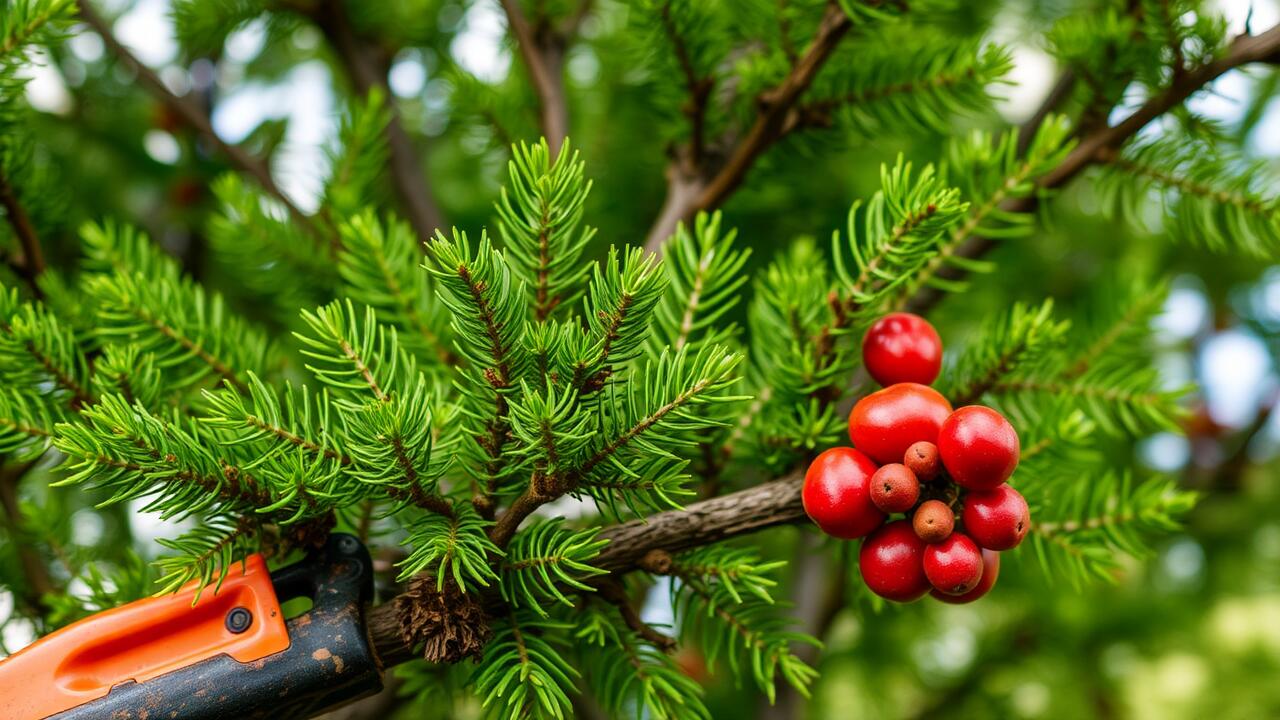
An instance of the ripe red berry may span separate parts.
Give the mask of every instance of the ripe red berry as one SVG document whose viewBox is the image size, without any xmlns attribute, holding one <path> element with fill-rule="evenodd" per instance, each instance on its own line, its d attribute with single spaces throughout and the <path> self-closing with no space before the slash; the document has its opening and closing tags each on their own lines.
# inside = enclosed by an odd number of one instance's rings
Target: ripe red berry
<svg viewBox="0 0 1280 720">
<path fill-rule="evenodd" d="M 887 513 L 902 513 L 914 506 L 919 496 L 920 486 L 915 476 L 904 464 L 892 463 L 881 467 L 876 471 L 871 480 L 870 496 L 874 506 Z"/>
<path fill-rule="evenodd" d="M 854 446 L 880 464 L 901 462 L 909 446 L 920 441 L 936 442 L 940 428 L 952 411 L 950 403 L 938 392 L 924 385 L 912 383 L 900 383 L 870 394 L 858 401 L 850 415 L 849 433 Z"/>
<path fill-rule="evenodd" d="M 1012 425 L 998 412 L 983 406 L 966 406 L 957 410 L 944 422 L 938 435 L 937 445 L 942 462 L 956 484 L 971 490 L 985 490 L 993 488 L 1008 480 L 1018 463 L 1020 452 L 1019 438 Z"/>
<path fill-rule="evenodd" d="M 983 570 L 981 578 L 975 587 L 962 595 L 948 595 L 935 589 L 930 592 L 933 597 L 950 604 L 963 604 L 971 602 L 980 598 L 989 592 L 998 578 L 1000 566 L 1000 553 L 992 550 L 982 549 Z"/>
<path fill-rule="evenodd" d="M 941 542 L 952 534 L 955 520 L 953 510 L 945 503 L 937 499 L 924 502 L 917 509 L 912 519 L 913 531 L 925 542 L 931 544 Z"/>
<path fill-rule="evenodd" d="M 939 543 L 926 545 L 923 558 L 923 565 L 926 577 L 934 588 L 944 593 L 952 595 L 961 595 L 968 592 L 976 586 L 982 577 L 983 566 L 980 548 L 967 536 L 957 531 Z"/>
<path fill-rule="evenodd" d="M 869 491 L 871 478 L 877 470 L 876 465 L 862 453 L 852 448 L 836 447 L 822 453 L 809 465 L 802 489 L 802 502 L 807 514 L 825 533 L 838 538 L 851 539 L 865 536 L 883 523 L 885 516 L 871 503 Z"/>
<path fill-rule="evenodd" d="M 884 387 L 903 382 L 931 384 L 940 372 L 942 360 L 942 344 L 938 334 L 931 324 L 919 316 L 908 313 L 891 313 L 876 322 L 865 335 L 862 348 L 864 364 L 869 374 Z"/>
<path fill-rule="evenodd" d="M 941 465 L 937 447 L 934 443 L 926 441 L 919 441 L 911 445 L 906 451 L 903 462 L 916 476 L 920 482 L 929 482 L 936 478 L 939 473 Z"/>
<path fill-rule="evenodd" d="M 887 524 L 864 540 L 859 557 L 860 572 L 868 588 L 884 598 L 906 603 L 925 595 L 930 586 L 923 569 L 923 556 L 925 545 L 916 535 L 904 519 Z"/>
<path fill-rule="evenodd" d="M 992 490 L 970 492 L 965 498 L 962 516 L 966 532 L 983 548 L 1000 551 L 1016 547 L 1024 538 L 1030 527 L 1029 508 L 1023 496 L 1005 483 Z"/>
</svg>

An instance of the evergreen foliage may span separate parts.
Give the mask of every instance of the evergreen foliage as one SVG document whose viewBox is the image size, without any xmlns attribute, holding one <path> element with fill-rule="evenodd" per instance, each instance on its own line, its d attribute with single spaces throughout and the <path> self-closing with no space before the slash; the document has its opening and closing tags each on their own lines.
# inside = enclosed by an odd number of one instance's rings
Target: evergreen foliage
<svg viewBox="0 0 1280 720">
<path fill-rule="evenodd" d="M 217 266 L 193 269 L 128 222 L 106 218 L 79 227 L 79 261 L 28 275 L 30 233 L 14 211 L 21 205 L 41 234 L 62 226 L 51 165 L 33 154 L 19 69 L 30 47 L 58 46 L 74 14 L 71 0 L 11 0 L 0 15 L 0 192 L 6 223 L 0 246 L 15 272 L 0 276 L 0 453 L 8 463 L 40 461 L 58 475 L 51 496 L 74 493 L 104 512 L 143 512 L 191 523 L 149 570 L 130 560 L 110 577 L 74 566 L 62 574 L 91 588 L 87 597 L 27 601 L 22 611 L 49 630 L 141 587 L 168 593 L 192 582 L 211 593 L 253 551 L 283 562 L 335 527 L 400 550 L 385 586 L 422 579 L 443 598 L 486 607 L 493 631 L 474 668 L 448 672 L 494 718 L 571 718 L 583 692 L 616 717 L 711 718 L 703 688 L 670 653 L 676 641 L 771 701 L 793 690 L 807 697 L 818 673 L 807 650 L 823 640 L 796 629 L 783 596 L 786 563 L 772 543 L 743 537 L 672 552 L 670 568 L 607 562 L 612 527 L 793 473 L 843 436 L 849 401 L 865 394 L 858 341 L 871 321 L 895 309 L 921 310 L 992 277 L 1044 227 L 1038 210 L 1071 175 L 1094 163 L 1093 196 L 1133 224 L 1147 226 L 1152 196 L 1165 214 L 1149 231 L 1225 256 L 1274 257 L 1280 214 L 1264 168 L 1181 106 L 1160 134 L 1106 143 L 1067 174 L 1063 169 L 1133 87 L 1155 98 L 1231 50 L 1223 22 L 1196 2 L 1142 2 L 1139 16 L 1109 2 L 1095 17 L 1065 12 L 1046 39 L 1054 60 L 1080 80 L 1021 131 L 993 116 L 990 99 L 1013 66 L 1009 48 L 946 31 L 940 18 L 965 11 L 963 3 L 648 0 L 589 29 L 617 41 L 620 26 L 645 30 L 597 67 L 644 96 L 644 128 L 668 141 L 672 194 L 704 198 L 723 173 L 742 166 L 727 195 L 760 157 L 782 166 L 836 133 L 856 145 L 879 135 L 924 139 L 886 163 L 860 198 L 840 197 L 844 216 L 804 218 L 807 236 L 762 239 L 749 222 L 781 201 L 756 192 L 721 214 L 722 197 L 690 206 L 656 253 L 586 223 L 613 229 L 586 170 L 626 175 L 590 143 L 501 142 L 512 93 L 433 56 L 457 106 L 438 130 L 511 152 L 494 206 L 452 214 L 462 225 L 425 237 L 411 213 L 393 214 L 385 168 L 402 163 L 411 103 L 355 72 L 313 214 L 301 212 L 260 177 L 217 168 L 210 212 L 197 213 Z M 1023 438 L 1017 484 L 1032 505 L 1030 551 L 1054 582 L 1113 578 L 1180 522 L 1199 497 L 1170 478 L 1126 465 L 1135 441 L 1185 425 L 1185 388 L 1169 387 L 1155 368 L 1152 322 L 1164 306 L 1168 282 L 1129 272 L 1101 276 L 1087 302 L 1051 301 L 1052 286 L 1009 282 L 1025 295 L 985 321 L 941 327 L 951 349 L 939 386 L 956 404 L 987 403 L 1009 416 Z M 308 3 L 181 2 L 172 8 L 183 53 L 192 58 L 218 54 L 234 31 L 263 16 L 271 34 L 315 29 L 342 56 L 333 23 L 353 31 L 384 77 L 396 53 L 455 32 L 407 9 L 324 2 L 326 17 Z M 577 3 L 515 3 L 530 11 L 542 53 L 561 71 Z M 668 604 L 675 640 L 646 624 L 634 606 Z M 423 698 L 438 690 L 439 671 L 418 661 L 410 689 Z M 972 245 L 998 243 L 1010 252 L 981 259 Z M 652 592 L 659 575 L 671 593 Z"/>
</svg>

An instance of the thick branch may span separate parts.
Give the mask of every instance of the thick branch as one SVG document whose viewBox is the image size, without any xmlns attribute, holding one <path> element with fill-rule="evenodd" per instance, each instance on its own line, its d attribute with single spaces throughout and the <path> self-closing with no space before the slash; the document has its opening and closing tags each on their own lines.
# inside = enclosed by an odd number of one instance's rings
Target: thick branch
<svg viewBox="0 0 1280 720">
<path fill-rule="evenodd" d="M 437 228 L 445 226 L 442 214 L 437 206 L 419 162 L 417 148 L 404 128 L 400 114 L 393 100 L 388 100 L 389 120 L 386 131 L 390 155 L 391 175 L 408 221 L 420 239 L 432 238 Z M 383 90 L 386 97 L 391 98 L 387 83 L 388 62 L 385 53 L 363 41 L 356 36 L 341 0 L 322 0 L 313 9 L 300 4 L 292 6 L 308 16 L 324 34 L 360 95 L 365 96 L 376 87 Z"/>
<path fill-rule="evenodd" d="M 321 236 L 311 217 L 302 212 L 274 181 L 265 162 L 238 146 L 225 142 L 214 129 L 209 118 L 198 102 L 187 96 L 179 96 L 170 91 L 157 74 L 129 51 L 114 35 L 110 24 L 85 0 L 78 0 L 79 17 L 99 34 L 108 50 L 135 74 L 142 85 L 208 141 L 236 167 L 248 174 L 270 195 L 285 206 L 292 219 L 317 236 Z"/>
<path fill-rule="evenodd" d="M 691 504 L 680 510 L 667 511 L 607 528 L 599 536 L 611 542 L 591 562 L 593 566 L 613 572 L 625 572 L 636 569 L 645 555 L 653 550 L 677 552 L 709 544 L 772 527 L 801 521 L 805 516 L 801 501 L 801 473 L 795 472 L 780 479 L 741 491 Z M 395 600 L 370 610 L 368 628 L 375 650 L 386 666 L 412 659 L 412 650 L 405 647 L 396 617 Z"/>
<path fill-rule="evenodd" d="M 525 16 L 517 0 L 501 0 L 508 22 L 508 27 L 515 39 L 538 99 L 541 128 L 553 157 L 558 155 L 564 140 L 568 133 L 568 112 L 563 80 L 564 39 L 547 26 L 541 25 L 535 29 Z"/>
</svg>

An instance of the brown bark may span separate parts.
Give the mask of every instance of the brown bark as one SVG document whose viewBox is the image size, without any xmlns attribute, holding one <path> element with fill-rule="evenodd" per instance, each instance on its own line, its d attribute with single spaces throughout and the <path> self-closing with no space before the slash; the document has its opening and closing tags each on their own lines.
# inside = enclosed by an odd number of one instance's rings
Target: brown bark
<svg viewBox="0 0 1280 720">
<path fill-rule="evenodd" d="M 15 189 L 9 182 L 7 177 L 0 175 L 0 205 L 4 208 L 6 217 L 14 232 L 22 252 L 22 256 L 14 265 L 15 272 L 26 282 L 37 297 L 42 295 L 35 279 L 46 269 L 41 245 L 34 226 L 25 208 L 20 202 Z"/>
</svg>

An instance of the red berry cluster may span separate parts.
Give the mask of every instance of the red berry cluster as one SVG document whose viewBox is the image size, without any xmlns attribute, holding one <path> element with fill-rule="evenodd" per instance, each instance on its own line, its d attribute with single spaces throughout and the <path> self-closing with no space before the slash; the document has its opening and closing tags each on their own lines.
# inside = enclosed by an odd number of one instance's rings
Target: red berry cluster
<svg viewBox="0 0 1280 720">
<path fill-rule="evenodd" d="M 860 399 L 850 414 L 849 432 L 853 447 L 835 447 L 820 454 L 808 468 L 801 495 L 808 516 L 827 534 L 844 539 L 865 538 L 859 556 L 863 580 L 876 595 L 906 603 L 929 593 L 947 603 L 968 603 L 986 594 L 998 579 L 999 552 L 1019 545 L 1030 526 L 1029 508 L 1021 495 L 1006 483 L 1019 462 L 1020 445 L 1016 431 L 1001 414 L 987 407 L 973 405 L 954 410 L 947 399 L 929 386 L 941 370 L 942 344 L 934 328 L 921 317 L 895 312 L 872 325 L 863 342 L 863 361 L 870 375 L 885 388 Z"/>
</svg>

